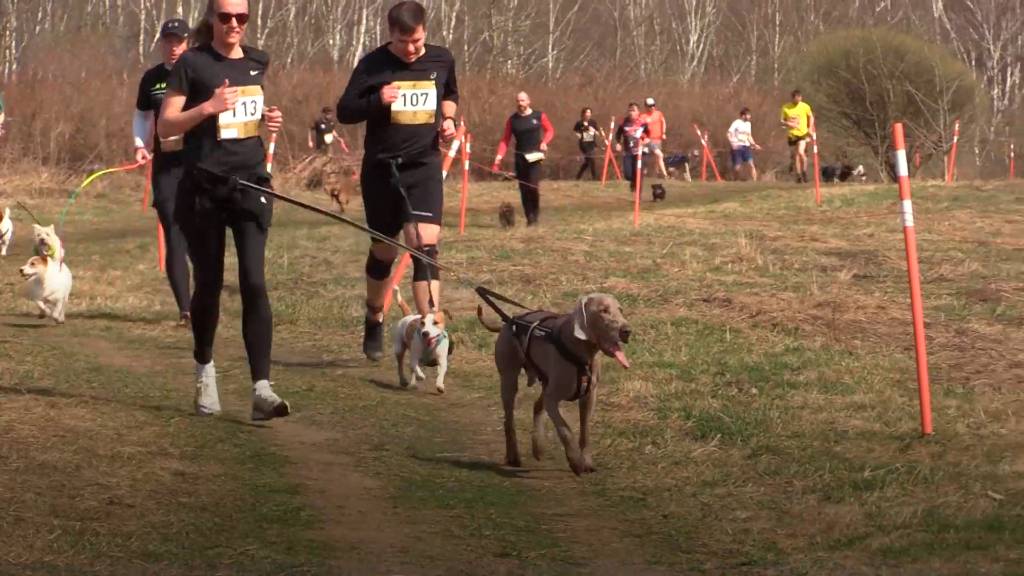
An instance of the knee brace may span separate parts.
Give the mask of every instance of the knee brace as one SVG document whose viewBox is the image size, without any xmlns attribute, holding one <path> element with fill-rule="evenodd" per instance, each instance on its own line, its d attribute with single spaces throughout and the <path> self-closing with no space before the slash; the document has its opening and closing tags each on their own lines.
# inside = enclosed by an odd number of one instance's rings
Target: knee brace
<svg viewBox="0 0 1024 576">
<path fill-rule="evenodd" d="M 365 269 L 367 277 L 376 281 L 385 281 L 390 278 L 393 261 L 381 260 L 376 257 L 371 249 L 368 254 Z"/>
<path fill-rule="evenodd" d="M 416 257 L 413 257 L 413 281 L 416 282 L 432 280 L 439 280 L 438 268 L 433 264 L 428 263 Z M 438 256 L 438 250 L 437 245 L 429 244 L 422 246 L 421 252 L 437 262 Z"/>
</svg>

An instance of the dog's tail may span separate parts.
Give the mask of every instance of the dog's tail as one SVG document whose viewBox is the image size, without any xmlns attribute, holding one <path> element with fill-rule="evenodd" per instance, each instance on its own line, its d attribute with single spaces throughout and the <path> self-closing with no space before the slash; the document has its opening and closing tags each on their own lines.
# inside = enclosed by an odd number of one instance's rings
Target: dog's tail
<svg viewBox="0 0 1024 576">
<path fill-rule="evenodd" d="M 491 332 L 497 333 L 502 330 L 502 324 L 500 323 L 495 324 L 491 321 L 487 320 L 484 316 L 482 306 L 478 305 L 477 312 L 477 316 L 479 321 L 485 328 Z"/>
<path fill-rule="evenodd" d="M 403 316 L 408 316 L 412 314 L 411 310 L 407 303 L 402 299 L 400 287 L 396 285 L 394 288 L 395 294 L 395 301 L 398 306 L 402 312 Z"/>
</svg>

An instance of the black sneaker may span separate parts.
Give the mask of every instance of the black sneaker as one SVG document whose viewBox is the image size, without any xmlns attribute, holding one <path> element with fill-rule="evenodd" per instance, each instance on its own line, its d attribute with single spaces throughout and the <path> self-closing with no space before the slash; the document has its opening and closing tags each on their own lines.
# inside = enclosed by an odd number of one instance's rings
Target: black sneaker
<svg viewBox="0 0 1024 576">
<path fill-rule="evenodd" d="M 364 330 L 363 351 L 367 358 L 373 361 L 379 361 L 383 356 L 383 321 L 373 320 L 367 317 L 364 320 Z"/>
</svg>

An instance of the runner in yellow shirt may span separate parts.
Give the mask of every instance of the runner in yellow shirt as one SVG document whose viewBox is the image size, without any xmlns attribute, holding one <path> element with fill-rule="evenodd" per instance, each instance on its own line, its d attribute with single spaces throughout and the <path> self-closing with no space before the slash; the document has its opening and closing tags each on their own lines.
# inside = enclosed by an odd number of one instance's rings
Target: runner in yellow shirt
<svg viewBox="0 0 1024 576">
<path fill-rule="evenodd" d="M 794 90 L 791 95 L 793 99 L 781 107 L 781 122 L 788 130 L 787 134 L 796 173 L 796 182 L 808 182 L 807 172 L 807 161 L 806 150 L 807 142 L 810 138 L 810 131 L 813 124 L 813 113 L 810 106 L 804 102 L 800 90 Z"/>
</svg>

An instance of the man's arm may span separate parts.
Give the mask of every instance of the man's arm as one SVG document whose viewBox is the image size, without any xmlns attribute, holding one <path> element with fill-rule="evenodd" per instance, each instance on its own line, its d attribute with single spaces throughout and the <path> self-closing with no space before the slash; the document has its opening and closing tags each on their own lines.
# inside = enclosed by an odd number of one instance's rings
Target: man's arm
<svg viewBox="0 0 1024 576">
<path fill-rule="evenodd" d="M 347 124 L 355 124 L 367 121 L 370 116 L 383 110 L 384 106 L 379 88 L 371 84 L 367 72 L 364 58 L 357 66 L 353 73 L 345 90 L 339 100 L 336 107 L 336 115 L 340 123 Z"/>
<path fill-rule="evenodd" d="M 497 171 L 511 141 L 512 135 L 511 122 L 511 118 L 507 119 L 503 135 L 498 147 L 497 153 L 494 160 L 492 170 Z"/>
<path fill-rule="evenodd" d="M 548 145 L 555 135 L 555 131 L 546 114 L 542 112 L 541 115 L 541 124 L 543 132 L 542 141 L 540 147 L 541 151 L 547 151 Z"/>
<path fill-rule="evenodd" d="M 662 112 L 661 117 L 662 128 L 661 131 L 662 139 L 667 139 L 667 120 L 664 114 Z"/>
</svg>

